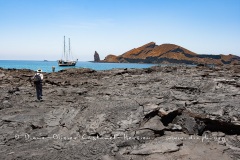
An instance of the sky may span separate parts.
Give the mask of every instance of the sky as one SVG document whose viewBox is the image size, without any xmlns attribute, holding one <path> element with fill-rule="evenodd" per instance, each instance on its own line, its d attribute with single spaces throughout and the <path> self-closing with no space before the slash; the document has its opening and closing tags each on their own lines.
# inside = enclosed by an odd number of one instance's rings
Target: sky
<svg viewBox="0 0 240 160">
<path fill-rule="evenodd" d="M 166 43 L 176 44 L 199 54 L 234 54 L 240 56 L 240 0 L 0 0 L 0 60 L 57 60 L 61 58 L 63 51 L 63 37 L 66 36 L 66 41 L 71 38 L 71 50 L 74 56 L 81 61 L 89 61 L 93 60 L 95 50 L 99 53 L 100 59 L 104 59 L 109 54 L 119 55 L 150 42 L 154 42 L 158 45 Z"/>
</svg>

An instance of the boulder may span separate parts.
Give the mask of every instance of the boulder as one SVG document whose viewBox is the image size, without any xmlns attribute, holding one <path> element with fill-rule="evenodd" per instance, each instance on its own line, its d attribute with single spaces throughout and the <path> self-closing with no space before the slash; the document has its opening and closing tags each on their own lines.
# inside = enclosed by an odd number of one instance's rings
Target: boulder
<svg viewBox="0 0 240 160">
<path fill-rule="evenodd" d="M 159 132 L 160 131 L 164 130 L 165 128 L 166 127 L 162 124 L 161 119 L 159 116 L 155 116 L 149 120 L 141 127 L 139 128 L 142 129 L 148 129 Z"/>
<path fill-rule="evenodd" d="M 142 107 L 144 108 L 143 111 L 145 117 L 150 114 L 154 112 L 156 112 L 157 113 L 160 107 L 158 105 L 154 104 L 147 104 Z"/>
</svg>

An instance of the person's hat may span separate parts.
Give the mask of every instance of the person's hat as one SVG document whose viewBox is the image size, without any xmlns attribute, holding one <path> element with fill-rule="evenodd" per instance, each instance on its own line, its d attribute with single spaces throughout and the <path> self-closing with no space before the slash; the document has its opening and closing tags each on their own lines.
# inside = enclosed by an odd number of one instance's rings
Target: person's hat
<svg viewBox="0 0 240 160">
<path fill-rule="evenodd" d="M 38 69 L 37 72 L 40 73 L 43 71 L 40 69 Z"/>
</svg>

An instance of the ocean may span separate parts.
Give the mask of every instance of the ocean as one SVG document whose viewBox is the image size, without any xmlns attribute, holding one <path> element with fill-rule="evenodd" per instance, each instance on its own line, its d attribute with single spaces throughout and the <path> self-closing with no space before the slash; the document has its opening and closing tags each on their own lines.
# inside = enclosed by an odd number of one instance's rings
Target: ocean
<svg viewBox="0 0 240 160">
<path fill-rule="evenodd" d="M 30 69 L 35 71 L 42 68 L 43 72 L 52 72 L 52 66 L 55 66 L 55 72 L 68 68 L 89 68 L 95 70 L 108 70 L 116 68 L 148 68 L 157 64 L 146 64 L 126 63 L 98 63 L 90 62 L 78 61 L 78 63 L 73 67 L 74 66 L 68 67 L 59 67 L 57 61 L 40 61 L 22 60 L 0 60 L 0 67 L 7 69 L 9 68 L 22 69 Z"/>
</svg>

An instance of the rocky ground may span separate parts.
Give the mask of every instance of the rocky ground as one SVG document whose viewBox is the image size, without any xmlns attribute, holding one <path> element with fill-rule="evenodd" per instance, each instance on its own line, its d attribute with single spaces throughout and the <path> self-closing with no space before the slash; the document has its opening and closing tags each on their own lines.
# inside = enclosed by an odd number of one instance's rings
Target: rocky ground
<svg viewBox="0 0 240 160">
<path fill-rule="evenodd" d="M 43 101 L 37 101 L 35 90 L 30 81 L 35 72 L 28 70 L 0 69 L 0 159 L 73 159 L 94 160 L 98 159 L 107 160 L 182 160 L 189 159 L 193 160 L 240 159 L 240 65 L 209 68 L 205 67 L 188 67 L 184 66 L 174 67 L 155 67 L 147 69 L 117 69 L 106 71 L 96 71 L 88 69 L 69 69 L 65 71 L 54 73 L 44 73 L 43 96 Z"/>
</svg>

